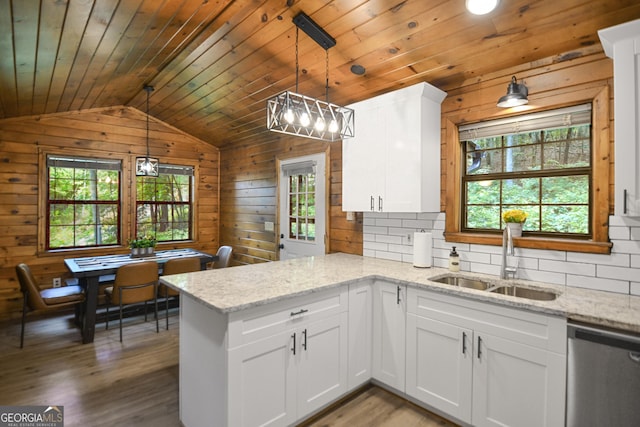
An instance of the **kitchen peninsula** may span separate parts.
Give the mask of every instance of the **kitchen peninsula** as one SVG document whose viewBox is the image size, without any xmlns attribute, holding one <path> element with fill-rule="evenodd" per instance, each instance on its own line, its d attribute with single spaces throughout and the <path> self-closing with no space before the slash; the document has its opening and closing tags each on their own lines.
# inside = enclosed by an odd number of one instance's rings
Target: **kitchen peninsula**
<svg viewBox="0 0 640 427">
<path fill-rule="evenodd" d="M 258 425 L 289 425 L 305 418 L 371 379 L 404 396 L 464 423 L 476 423 L 483 415 L 463 397 L 459 412 L 421 399 L 415 382 L 421 369 L 411 355 L 419 350 L 413 340 L 425 316 L 431 316 L 443 325 L 441 316 L 460 330 L 462 357 L 474 360 L 473 370 L 480 372 L 484 358 L 491 354 L 494 336 L 504 334 L 513 348 L 526 347 L 527 352 L 541 355 L 535 366 L 548 363 L 542 371 L 531 373 L 532 382 L 539 381 L 544 393 L 528 403 L 531 408 L 546 417 L 540 425 L 564 416 L 564 370 L 566 354 L 566 319 L 640 332 L 640 297 L 522 281 L 509 281 L 519 285 L 543 288 L 559 295 L 552 301 L 531 300 L 439 283 L 429 280 L 449 272 L 441 268 L 417 269 L 409 264 L 344 254 L 333 254 L 322 257 L 305 258 L 162 277 L 161 282 L 181 291 L 180 334 L 180 418 L 185 427 L 209 425 L 239 426 Z M 522 408 L 507 408 L 503 415 L 507 418 Z M 464 273 L 494 282 L 496 277 Z M 437 308 L 427 315 L 425 301 Z M 395 320 L 391 311 L 397 306 L 399 310 Z M 551 379 L 557 381 L 552 385 L 544 386 Z"/>
</svg>

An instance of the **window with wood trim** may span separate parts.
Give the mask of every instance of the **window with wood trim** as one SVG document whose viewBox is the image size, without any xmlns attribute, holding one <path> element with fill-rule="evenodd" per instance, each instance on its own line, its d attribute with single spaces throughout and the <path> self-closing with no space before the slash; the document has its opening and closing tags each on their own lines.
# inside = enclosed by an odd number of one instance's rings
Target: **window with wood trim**
<svg viewBox="0 0 640 427">
<path fill-rule="evenodd" d="M 46 250 L 94 247 L 116 245 L 120 245 L 121 161 L 116 160 L 53 155 L 46 156 L 47 171 Z"/>
<path fill-rule="evenodd" d="M 193 232 L 193 200 L 194 168 L 190 166 L 159 164 L 159 177 L 138 176 L 136 182 L 136 222 L 135 229 L 137 237 L 152 236 L 159 242 L 170 242 L 191 240 Z"/>
<path fill-rule="evenodd" d="M 283 165 L 283 171 L 288 180 L 288 222 L 289 238 L 304 241 L 315 241 L 316 235 L 316 179 L 315 162 L 310 161 Z"/>
<path fill-rule="evenodd" d="M 592 169 L 591 104 L 577 106 L 475 124 L 466 125 L 459 128 L 459 140 L 462 145 L 461 149 L 466 162 L 462 171 L 461 228 L 462 232 L 494 232 L 504 229 L 502 212 L 512 209 L 520 209 L 529 214 L 523 228 L 527 235 L 587 239 L 591 238 L 591 205 Z"/>
</svg>

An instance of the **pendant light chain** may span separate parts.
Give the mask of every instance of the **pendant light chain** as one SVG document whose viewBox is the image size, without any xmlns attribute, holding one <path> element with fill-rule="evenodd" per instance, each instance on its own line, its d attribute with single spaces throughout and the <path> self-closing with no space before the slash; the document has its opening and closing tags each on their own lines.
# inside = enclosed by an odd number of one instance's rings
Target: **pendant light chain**
<svg viewBox="0 0 640 427">
<path fill-rule="evenodd" d="M 150 157 L 149 140 L 149 105 L 150 91 L 153 90 L 150 86 L 146 86 L 145 89 L 147 93 L 146 106 L 146 113 L 147 111 L 146 118 L 146 146 L 147 150 L 146 154 L 148 159 Z"/>
<path fill-rule="evenodd" d="M 325 50 L 326 54 L 326 98 L 326 102 L 329 103 L 329 58 L 328 49 Z"/>
<path fill-rule="evenodd" d="M 296 29 L 295 50 L 295 54 L 296 82 L 296 88 L 295 93 L 299 93 L 298 85 L 299 83 L 299 65 L 298 54 L 299 56 L 298 44 L 299 30 L 297 26 Z"/>
</svg>

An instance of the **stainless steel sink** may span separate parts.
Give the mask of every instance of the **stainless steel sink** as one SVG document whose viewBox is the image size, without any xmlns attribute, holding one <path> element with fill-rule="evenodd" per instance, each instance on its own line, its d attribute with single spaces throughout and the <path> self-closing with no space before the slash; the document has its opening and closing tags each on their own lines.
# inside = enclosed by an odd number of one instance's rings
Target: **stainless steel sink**
<svg viewBox="0 0 640 427">
<path fill-rule="evenodd" d="M 556 299 L 558 295 L 555 293 L 548 291 L 521 287 L 515 286 L 501 286 L 494 289 L 491 289 L 490 292 L 495 293 L 529 299 L 533 300 L 546 301 L 551 301 Z"/>
<path fill-rule="evenodd" d="M 449 285 L 480 290 L 485 290 L 489 288 L 490 284 L 486 282 L 481 280 L 451 275 L 446 275 L 441 277 L 430 279 L 432 281 Z"/>
</svg>

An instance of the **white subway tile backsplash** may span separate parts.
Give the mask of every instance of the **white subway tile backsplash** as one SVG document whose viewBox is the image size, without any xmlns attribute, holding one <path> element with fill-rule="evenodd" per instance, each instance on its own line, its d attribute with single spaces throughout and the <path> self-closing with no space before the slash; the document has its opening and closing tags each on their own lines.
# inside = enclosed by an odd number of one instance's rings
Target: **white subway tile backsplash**
<svg viewBox="0 0 640 427">
<path fill-rule="evenodd" d="M 610 227 L 609 230 L 609 238 L 611 239 L 628 240 L 630 237 L 630 231 L 629 227 Z"/>
<path fill-rule="evenodd" d="M 587 276 L 595 276 L 596 270 L 596 266 L 592 264 L 569 262 L 564 262 L 542 259 L 539 262 L 539 270 L 580 275 Z"/>
<path fill-rule="evenodd" d="M 567 275 L 567 285 L 569 286 L 576 287 L 620 293 L 629 293 L 629 282 L 616 280 L 582 276 L 576 275 Z"/>
<path fill-rule="evenodd" d="M 378 242 L 385 243 L 402 244 L 403 240 L 401 236 L 380 235 L 375 235 L 375 241 Z"/>
<path fill-rule="evenodd" d="M 522 268 L 519 268 L 517 274 L 517 278 L 536 281 L 550 283 L 560 285 L 566 285 L 566 275 L 563 273 L 550 272 L 546 271 L 534 270 L 530 270 Z"/>
<path fill-rule="evenodd" d="M 516 255 L 518 259 L 518 278 L 569 286 L 582 287 L 636 295 L 640 294 L 640 219 L 610 216 L 610 236 L 613 246 L 611 254 L 594 254 L 547 250 L 516 248 Z M 367 256 L 394 260 L 409 263 L 413 262 L 413 233 L 422 229 L 433 234 L 433 266 L 447 268 L 450 249 L 455 245 L 461 256 L 461 270 L 496 275 L 500 274 L 502 248 L 498 246 L 464 244 L 449 242 L 444 239 L 445 213 L 367 213 L 363 217 L 363 255 Z"/>
<path fill-rule="evenodd" d="M 571 252 L 567 252 L 567 261 L 572 262 L 578 262 L 596 264 L 608 265 L 625 267 L 629 267 L 629 259 L 630 255 L 626 254 L 618 254 L 612 253 L 611 255 L 601 254 L 595 254 Z"/>
<path fill-rule="evenodd" d="M 403 220 L 399 219 L 380 218 L 375 220 L 375 225 L 381 227 L 398 227 L 402 226 L 402 221 Z"/>
<path fill-rule="evenodd" d="M 617 267 L 613 266 L 599 265 L 596 270 L 596 276 L 598 277 L 610 279 L 626 280 L 628 281 L 637 280 L 640 275 L 638 270 L 633 268 Z"/>
<path fill-rule="evenodd" d="M 640 254 L 640 240 L 612 240 L 613 245 L 612 249 L 612 253 Z"/>
</svg>

